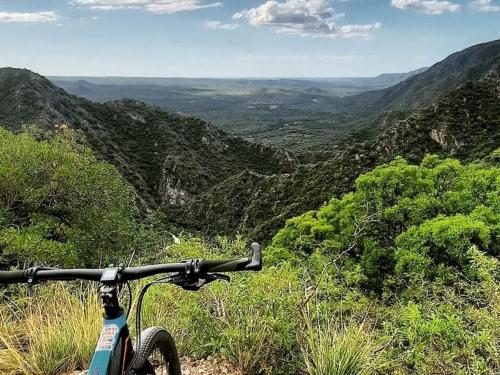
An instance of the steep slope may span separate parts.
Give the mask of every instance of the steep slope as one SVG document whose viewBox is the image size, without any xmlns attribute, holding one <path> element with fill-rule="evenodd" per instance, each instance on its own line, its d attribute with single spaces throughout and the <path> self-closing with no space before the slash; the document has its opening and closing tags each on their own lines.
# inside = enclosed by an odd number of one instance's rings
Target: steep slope
<svg viewBox="0 0 500 375">
<path fill-rule="evenodd" d="M 47 129 L 66 120 L 73 114 L 82 119 L 86 117 L 79 106 L 86 102 L 67 94 L 63 90 L 56 87 L 43 77 L 24 69 L 0 68 L 0 123 L 14 130 L 19 130 L 24 123 L 37 122 L 42 128 Z"/>
<path fill-rule="evenodd" d="M 413 109 L 432 104 L 439 98 L 467 81 L 476 81 L 492 70 L 500 73 L 500 39 L 490 42 L 476 45 L 455 53 L 418 74 L 414 75 L 392 87 L 386 89 L 368 92 L 351 97 L 351 105 L 368 106 L 377 111 L 382 109 L 389 110 Z"/>
<path fill-rule="evenodd" d="M 436 153 L 468 161 L 483 158 L 493 150 L 500 147 L 500 74 L 495 71 L 491 71 L 478 82 L 468 82 L 451 92 L 436 103 L 415 113 L 391 127 L 386 128 L 376 141 L 377 151 L 380 158 L 385 159 L 389 158 L 396 154 L 403 155 L 410 160 L 417 161 L 426 153 Z"/>
<path fill-rule="evenodd" d="M 100 157 L 115 164 L 125 177 L 137 191 L 145 204 L 150 207 L 166 204 L 180 203 L 231 176 L 247 169 L 264 174 L 291 172 L 296 167 L 296 159 L 284 150 L 257 145 L 229 135 L 200 119 L 170 114 L 158 108 L 136 101 L 124 100 L 99 104 L 66 93 L 43 77 L 26 70 L 0 69 L 0 125 L 17 132 L 25 124 L 33 123 L 46 130 L 52 130 L 56 124 L 65 123 L 84 132 L 90 145 Z"/>
<path fill-rule="evenodd" d="M 359 174 L 368 171 L 376 165 L 390 160 L 400 154 L 412 161 L 419 161 L 427 152 L 467 160 L 472 160 L 484 157 L 500 146 L 500 80 L 497 73 L 493 72 L 479 82 L 465 84 L 451 92 L 435 104 L 414 114 L 386 129 L 375 141 L 351 144 L 347 149 L 328 161 L 302 166 L 294 173 L 276 176 L 265 176 L 250 172 L 243 172 L 212 188 L 192 201 L 180 211 L 172 208 L 180 222 L 215 232 L 239 231 L 261 239 L 267 239 L 289 218 L 308 210 L 317 208 L 334 196 L 338 196 L 352 189 L 354 181 Z"/>
</svg>

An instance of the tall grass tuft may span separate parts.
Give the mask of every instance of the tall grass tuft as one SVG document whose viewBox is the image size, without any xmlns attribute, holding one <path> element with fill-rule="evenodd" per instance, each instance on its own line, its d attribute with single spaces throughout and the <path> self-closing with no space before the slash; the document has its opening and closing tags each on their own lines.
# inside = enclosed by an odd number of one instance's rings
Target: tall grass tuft
<svg viewBox="0 0 500 375">
<path fill-rule="evenodd" d="M 305 316 L 306 325 L 302 349 L 305 363 L 305 367 L 308 375 L 366 375 L 374 373 L 374 346 L 371 331 L 368 324 L 364 322 L 357 324 L 353 322 L 345 323 L 340 323 L 330 320 L 323 322 L 317 322 L 307 314 Z"/>
<path fill-rule="evenodd" d="M 0 321 L 0 373 L 7 375 L 42 375 L 55 375 L 87 367 L 100 331 L 102 316 L 100 304 L 92 287 L 79 287 L 70 289 L 60 283 L 43 286 L 24 298 L 8 304 L 10 311 L 3 308 Z"/>
</svg>

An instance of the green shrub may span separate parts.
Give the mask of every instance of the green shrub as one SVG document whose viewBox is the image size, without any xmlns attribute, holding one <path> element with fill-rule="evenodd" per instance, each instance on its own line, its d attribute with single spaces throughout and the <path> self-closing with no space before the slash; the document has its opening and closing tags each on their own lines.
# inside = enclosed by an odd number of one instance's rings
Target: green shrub
<svg viewBox="0 0 500 375">
<path fill-rule="evenodd" d="M 441 160 L 434 156 L 427 156 L 419 166 L 409 165 L 404 159 L 398 158 L 386 166 L 381 166 L 359 177 L 356 182 L 356 190 L 340 199 L 333 199 L 318 211 L 313 211 L 289 220 L 286 226 L 274 236 L 271 253 L 286 255 L 288 251 L 301 256 L 319 252 L 344 263 L 352 271 L 360 265 L 362 273 L 359 286 L 382 294 L 384 284 L 395 272 L 402 273 L 409 269 L 420 275 L 426 273 L 431 276 L 435 267 L 446 266 L 466 268 L 468 261 L 466 253 L 471 245 L 477 245 L 479 249 L 491 254 L 497 254 L 499 248 L 498 233 L 500 218 L 498 194 L 500 190 L 500 168 L 479 164 L 462 165 L 456 160 Z"/>
<path fill-rule="evenodd" d="M 106 163 L 97 161 L 90 150 L 81 145 L 76 134 L 68 130 L 49 135 L 32 129 L 17 135 L 0 128 L 0 256 L 6 261 L 67 266 L 98 264 L 109 260 L 110 256 L 116 258 L 127 249 L 132 239 L 133 223 L 130 195 L 126 184 L 115 168 Z"/>
</svg>

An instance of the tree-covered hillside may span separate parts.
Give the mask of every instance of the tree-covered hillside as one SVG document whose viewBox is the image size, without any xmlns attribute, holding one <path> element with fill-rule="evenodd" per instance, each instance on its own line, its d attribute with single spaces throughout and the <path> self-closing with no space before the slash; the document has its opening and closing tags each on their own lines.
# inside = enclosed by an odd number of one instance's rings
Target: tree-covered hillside
<svg viewBox="0 0 500 375">
<path fill-rule="evenodd" d="M 179 203 L 233 175 L 248 169 L 264 174 L 291 172 L 297 163 L 293 155 L 281 149 L 254 144 L 229 135 L 203 120 L 172 114 L 136 101 L 124 100 L 100 104 L 68 94 L 43 77 L 26 70 L 5 68 L 0 70 L 0 126 L 17 132 L 26 124 L 34 124 L 45 130 L 54 131 L 56 125 L 65 124 L 84 133 L 88 143 L 99 158 L 113 163 L 135 189 L 141 205 L 153 209 L 163 203 Z"/>
<path fill-rule="evenodd" d="M 386 90 L 383 96 L 406 97 L 402 109 L 352 96 L 350 104 L 338 102 L 340 113 L 352 111 L 356 106 L 367 118 L 346 121 L 350 134 L 340 145 L 331 143 L 328 137 L 320 136 L 327 148 L 315 148 L 314 141 L 297 133 L 302 142 L 312 142 L 312 151 L 297 157 L 283 149 L 259 145 L 227 134 L 206 121 L 163 111 L 159 108 L 129 99 L 97 104 L 68 94 L 42 77 L 26 70 L 0 69 L 0 125 L 18 132 L 23 124 L 34 123 L 41 128 L 53 131 L 56 125 L 65 124 L 82 132 L 98 158 L 113 163 L 134 189 L 142 213 L 146 209 L 163 211 L 166 221 L 193 230 L 212 233 L 240 233 L 259 239 L 268 239 L 288 218 L 324 204 L 333 196 L 338 196 L 350 190 L 356 177 L 377 165 L 401 155 L 413 162 L 419 162 L 428 152 L 468 161 L 484 157 L 499 145 L 500 112 L 499 41 L 493 41 L 464 50 Z M 441 99 L 417 111 L 410 110 L 437 98 Z M 285 135 L 278 126 L 273 134 L 281 137 Z M 313 133 L 320 128 L 311 123 L 308 129 Z"/>
<path fill-rule="evenodd" d="M 193 226 L 217 233 L 228 233 L 238 231 L 263 239 L 267 238 L 290 217 L 319 206 L 328 201 L 331 196 L 339 196 L 351 189 L 357 176 L 378 164 L 386 162 L 401 154 L 417 163 L 429 152 L 458 158 L 462 160 L 475 160 L 486 156 L 500 145 L 500 103 L 498 74 L 493 72 L 484 79 L 475 83 L 470 82 L 451 92 L 435 104 L 389 126 L 380 125 L 381 134 L 372 142 L 359 142 L 347 145 L 345 151 L 334 153 L 333 157 L 327 161 L 300 166 L 294 173 L 272 176 L 264 176 L 250 172 L 243 172 L 212 188 L 186 204 L 178 213 L 178 217 Z"/>
<path fill-rule="evenodd" d="M 456 89 L 465 82 L 479 80 L 491 71 L 500 73 L 500 39 L 489 42 L 475 45 L 453 54 L 422 72 L 411 77 L 406 80 L 386 89 L 363 93 L 346 100 L 346 104 L 369 106 L 376 110 L 408 110 L 430 105 L 452 90 Z"/>
</svg>

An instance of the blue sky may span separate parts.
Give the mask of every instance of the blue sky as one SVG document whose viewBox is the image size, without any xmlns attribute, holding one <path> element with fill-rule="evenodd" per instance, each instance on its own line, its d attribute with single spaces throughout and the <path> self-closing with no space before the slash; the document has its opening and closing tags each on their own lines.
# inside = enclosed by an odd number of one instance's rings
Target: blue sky
<svg viewBox="0 0 500 375">
<path fill-rule="evenodd" d="M 0 0 L 0 66 L 24 67 L 45 75 L 204 77 L 322 77 L 371 76 L 386 72 L 402 72 L 433 64 L 451 53 L 475 44 L 500 38 L 500 0 L 276 0 Z"/>
</svg>

